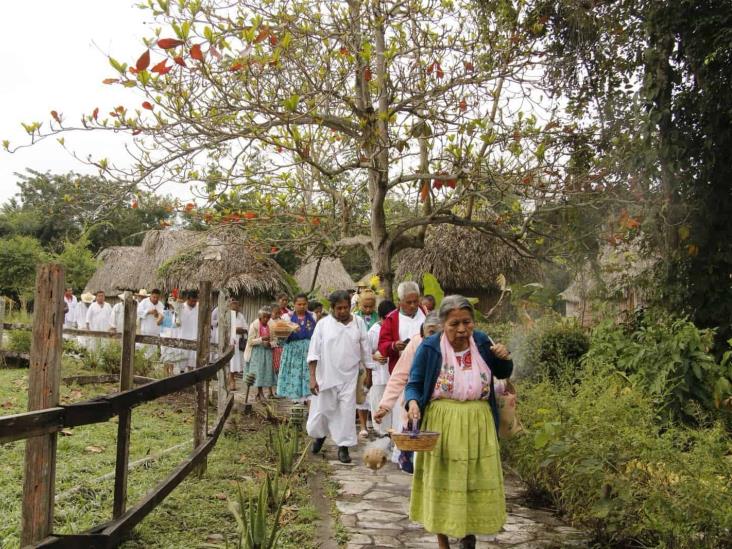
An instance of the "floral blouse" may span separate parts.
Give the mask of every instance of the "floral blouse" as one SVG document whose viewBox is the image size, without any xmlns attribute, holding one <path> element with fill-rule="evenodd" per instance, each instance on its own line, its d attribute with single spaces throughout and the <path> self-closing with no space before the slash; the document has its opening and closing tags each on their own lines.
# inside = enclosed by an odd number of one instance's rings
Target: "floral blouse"
<svg viewBox="0 0 732 549">
<path fill-rule="evenodd" d="M 487 400 L 490 395 L 490 389 L 491 373 L 487 366 L 483 365 L 473 364 L 471 353 L 469 349 L 463 352 L 455 354 L 458 362 L 457 367 L 444 363 L 433 392 L 432 399 L 449 399 L 462 401 L 477 400 Z"/>
</svg>

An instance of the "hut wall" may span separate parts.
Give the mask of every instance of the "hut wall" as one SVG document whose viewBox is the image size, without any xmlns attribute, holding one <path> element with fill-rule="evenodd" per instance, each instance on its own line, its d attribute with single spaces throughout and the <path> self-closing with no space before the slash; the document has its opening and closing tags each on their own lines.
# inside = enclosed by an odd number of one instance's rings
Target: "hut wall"
<svg viewBox="0 0 732 549">
<path fill-rule="evenodd" d="M 270 296 L 245 296 L 240 299 L 241 311 L 245 318 L 248 325 L 249 324 L 258 318 L 259 309 L 263 306 L 270 305 L 274 302 L 274 298 Z"/>
</svg>

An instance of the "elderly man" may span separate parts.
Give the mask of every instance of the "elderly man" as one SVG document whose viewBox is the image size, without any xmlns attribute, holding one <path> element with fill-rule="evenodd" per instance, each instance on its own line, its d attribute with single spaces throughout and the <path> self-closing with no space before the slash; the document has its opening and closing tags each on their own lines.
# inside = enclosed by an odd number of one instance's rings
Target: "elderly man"
<svg viewBox="0 0 732 549">
<path fill-rule="evenodd" d="M 73 292 L 73 288 L 70 287 L 65 289 L 64 298 L 65 304 L 64 328 L 73 328 L 76 320 L 76 308 L 78 301 L 76 297 Z"/>
<path fill-rule="evenodd" d="M 350 295 L 344 291 L 337 291 L 330 296 L 331 314 L 316 325 L 310 342 L 307 359 L 310 372 L 310 388 L 313 395 L 307 425 L 308 435 L 316 439 L 311 452 L 318 453 L 324 444 L 326 436 L 330 436 L 338 447 L 338 458 L 343 463 L 351 463 L 348 448 L 357 445 L 358 441 L 354 419 L 356 410 L 356 387 L 360 366 L 366 364 L 370 352 L 366 330 L 362 319 L 350 312 Z"/>
<path fill-rule="evenodd" d="M 398 285 L 397 293 L 399 300 L 399 308 L 390 313 L 383 322 L 379 337 L 378 350 L 381 355 L 388 358 L 389 372 L 393 371 L 401 353 L 406 347 L 410 339 L 420 333 L 420 329 L 425 319 L 425 314 L 420 307 L 420 289 L 416 282 L 406 281 Z"/>
</svg>

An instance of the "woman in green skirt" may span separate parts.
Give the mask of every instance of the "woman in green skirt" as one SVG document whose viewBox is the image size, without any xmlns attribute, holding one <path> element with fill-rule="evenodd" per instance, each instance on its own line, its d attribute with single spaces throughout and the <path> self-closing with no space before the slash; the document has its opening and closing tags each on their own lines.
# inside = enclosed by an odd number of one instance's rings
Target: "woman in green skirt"
<svg viewBox="0 0 732 549">
<path fill-rule="evenodd" d="M 474 330 L 474 309 L 464 296 L 453 295 L 445 298 L 439 308 L 444 330 L 425 339 L 416 353 L 405 392 L 409 418 L 413 423 L 422 420 L 422 430 L 441 433 L 436 446 L 431 452 L 419 452 L 416 459 L 409 518 L 424 525 L 426 530 L 437 535 L 439 548 L 449 548 L 449 537 L 460 538 L 460 548 L 475 548 L 475 534 L 491 535 L 500 532 L 506 519 L 504 487 L 497 435 L 498 413 L 493 380 L 511 377 L 513 365 L 506 347 L 495 343 L 484 333 Z"/>
<path fill-rule="evenodd" d="M 274 388 L 277 383 L 273 365 L 273 348 L 276 344 L 276 340 L 273 334 L 273 324 L 271 320 L 272 311 L 270 307 L 264 306 L 259 311 L 259 318 L 251 323 L 248 332 L 247 346 L 244 358 L 246 364 L 244 376 L 250 373 L 255 373 L 254 385 L 257 389 L 256 400 L 261 401 L 264 397 L 263 388 L 269 388 L 269 396 L 274 397 Z"/>
</svg>

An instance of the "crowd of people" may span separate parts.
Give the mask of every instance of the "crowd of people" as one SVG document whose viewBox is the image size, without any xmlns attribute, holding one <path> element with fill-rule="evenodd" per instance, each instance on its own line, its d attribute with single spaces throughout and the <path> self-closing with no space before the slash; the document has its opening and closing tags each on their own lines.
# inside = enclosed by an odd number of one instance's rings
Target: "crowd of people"
<svg viewBox="0 0 732 549">
<path fill-rule="evenodd" d="M 292 300 L 284 293 L 271 305 L 260 308 L 256 319 L 245 319 L 237 299 L 229 299 L 230 343 L 235 349 L 229 368 L 229 388 L 235 391 L 237 378 L 254 375 L 255 399 L 284 398 L 308 405 L 307 433 L 313 438 L 312 453 L 319 453 L 328 437 L 338 448 L 338 460 L 351 463 L 349 450 L 372 436 L 382 437 L 419 428 L 440 433 L 437 447 L 429 452 L 401 452 L 392 444 L 391 458 L 402 471 L 413 476 L 410 517 L 437 535 L 438 547 L 449 547 L 448 536 L 459 537 L 461 547 L 475 547 L 475 534 L 491 534 L 501 531 L 506 515 L 498 437 L 497 380 L 508 378 L 514 368 L 507 348 L 476 329 L 474 309 L 469 300 L 459 295 L 446 296 L 437 310 L 433 296 L 422 296 L 417 283 L 408 280 L 398 285 L 396 303 L 380 298 L 370 289 L 336 291 L 329 296 L 329 312 L 325 314 L 323 304 L 299 293 Z M 160 290 L 137 291 L 137 329 L 140 334 L 196 341 L 198 326 L 198 297 L 195 291 L 176 293 L 163 302 Z M 124 294 L 113 308 L 106 302 L 104 292 L 83 295 L 78 300 L 69 288 L 65 295 L 66 310 L 65 327 L 97 331 L 121 332 L 124 328 Z M 159 357 L 168 376 L 196 367 L 196 352 L 162 346 Z M 218 343 L 219 311 L 215 308 L 211 316 L 211 342 Z M 103 339 L 82 336 L 81 343 L 90 350 L 97 349 Z M 157 351 L 155 345 L 139 344 L 150 356 Z"/>
</svg>

